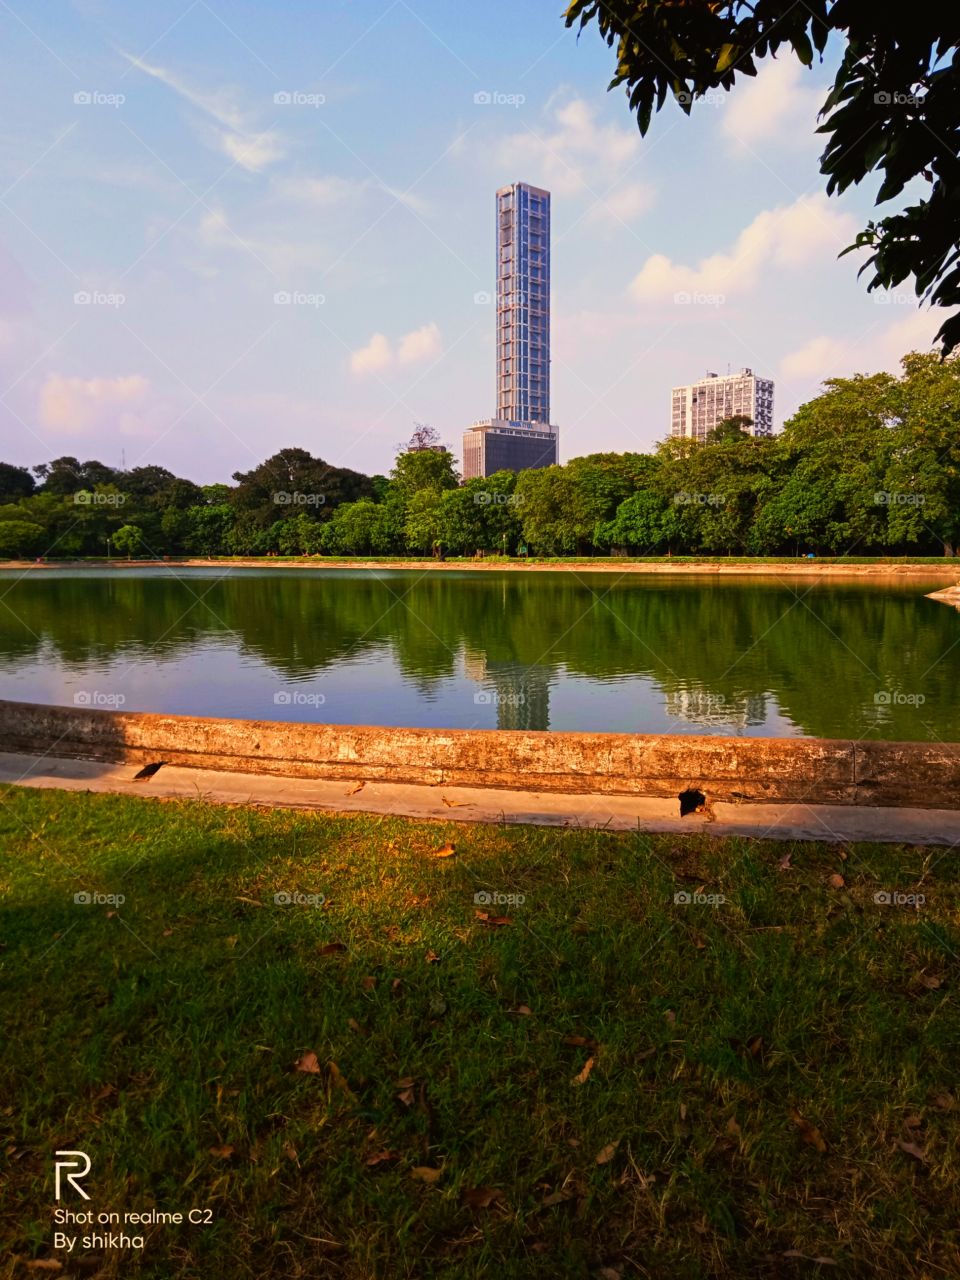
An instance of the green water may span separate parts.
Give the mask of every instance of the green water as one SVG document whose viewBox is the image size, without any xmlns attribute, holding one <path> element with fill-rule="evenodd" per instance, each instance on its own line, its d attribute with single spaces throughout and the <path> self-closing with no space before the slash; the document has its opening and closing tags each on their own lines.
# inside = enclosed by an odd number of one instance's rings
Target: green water
<svg viewBox="0 0 960 1280">
<path fill-rule="evenodd" d="M 960 673 L 960 612 L 923 595 L 956 577 L 949 571 L 922 582 L 852 580 L 828 586 L 737 578 L 600 574 L 571 571 L 546 573 L 180 568 L 127 571 L 55 570 L 0 574 L 0 698 L 210 716 L 421 726 L 958 740 L 957 684 Z"/>
</svg>

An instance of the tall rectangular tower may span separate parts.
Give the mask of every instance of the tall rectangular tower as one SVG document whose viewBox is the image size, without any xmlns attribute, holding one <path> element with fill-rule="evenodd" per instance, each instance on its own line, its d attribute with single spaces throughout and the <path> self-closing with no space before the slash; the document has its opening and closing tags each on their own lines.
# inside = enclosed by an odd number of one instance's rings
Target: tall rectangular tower
<svg viewBox="0 0 960 1280">
<path fill-rule="evenodd" d="M 497 419 L 508 422 L 550 424 L 550 193 L 520 181 L 497 191 Z"/>
</svg>

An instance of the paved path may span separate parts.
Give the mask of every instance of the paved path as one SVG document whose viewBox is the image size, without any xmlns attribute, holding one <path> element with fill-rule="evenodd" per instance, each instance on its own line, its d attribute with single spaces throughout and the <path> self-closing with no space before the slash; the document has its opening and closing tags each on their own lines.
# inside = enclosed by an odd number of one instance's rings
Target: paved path
<svg viewBox="0 0 960 1280">
<path fill-rule="evenodd" d="M 642 797 L 531 792 L 495 789 L 366 782 L 357 791 L 351 782 L 302 779 L 165 766 L 148 782 L 132 782 L 140 764 L 115 764 L 0 753 L 0 783 L 69 790 L 320 810 L 330 812 L 387 814 L 423 820 L 528 824 L 694 834 L 833 841 L 871 841 L 960 846 L 960 810 L 874 808 L 832 805 L 715 803 L 711 819 L 696 814 L 680 819 L 678 801 Z"/>
</svg>

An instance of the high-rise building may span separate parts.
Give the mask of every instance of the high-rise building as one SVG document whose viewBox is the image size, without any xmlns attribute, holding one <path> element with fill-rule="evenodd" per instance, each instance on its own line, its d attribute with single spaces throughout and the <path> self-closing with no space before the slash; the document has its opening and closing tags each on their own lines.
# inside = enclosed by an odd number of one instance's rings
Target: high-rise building
<svg viewBox="0 0 960 1280">
<path fill-rule="evenodd" d="M 497 245 L 496 319 L 497 417 L 476 423 L 464 435 L 464 479 L 489 475 L 498 470 L 520 470 L 551 465 L 557 461 L 557 429 L 550 424 L 550 193 L 526 183 L 515 183 L 499 190 L 496 195 Z"/>
<path fill-rule="evenodd" d="M 742 368 L 739 373 L 722 376 L 712 372 L 694 384 L 673 388 L 671 403 L 671 436 L 691 438 L 703 441 L 710 430 L 723 420 L 735 416 L 745 416 L 752 419 L 753 425 L 746 430 L 755 437 L 771 436 L 773 429 L 774 381 L 756 376 L 750 368 Z"/>
</svg>

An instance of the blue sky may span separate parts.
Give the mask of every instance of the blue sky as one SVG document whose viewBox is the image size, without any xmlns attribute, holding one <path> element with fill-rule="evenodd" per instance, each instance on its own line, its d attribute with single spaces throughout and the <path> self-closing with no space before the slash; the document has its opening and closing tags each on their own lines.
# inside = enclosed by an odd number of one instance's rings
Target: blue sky
<svg viewBox="0 0 960 1280">
<path fill-rule="evenodd" d="M 835 258 L 870 215 L 872 189 L 826 200 L 817 163 L 816 115 L 831 68 L 806 72 L 786 57 L 762 64 L 760 77 L 698 105 L 689 119 L 669 104 L 642 140 L 621 92 L 605 92 L 614 61 L 594 31 L 568 32 L 557 4 L 423 0 L 322 0 L 288 3 L 158 0 L 147 7 L 114 0 L 10 0 L 0 10 L 6 59 L 0 94 L 6 125 L 0 149 L 0 459 L 31 465 L 65 453 L 129 466 L 156 463 L 207 483 L 249 468 L 283 445 L 300 445 L 336 464 L 383 473 L 415 420 L 432 423 L 459 455 L 462 429 L 494 411 L 493 308 L 494 191 L 509 181 L 526 180 L 553 191 L 553 420 L 560 426 L 562 459 L 602 449 L 649 449 L 667 432 L 672 385 L 746 365 L 775 380 L 777 426 L 830 375 L 893 369 L 904 351 L 928 347 L 940 322 L 905 293 L 867 296 L 854 257 Z"/>
</svg>

